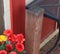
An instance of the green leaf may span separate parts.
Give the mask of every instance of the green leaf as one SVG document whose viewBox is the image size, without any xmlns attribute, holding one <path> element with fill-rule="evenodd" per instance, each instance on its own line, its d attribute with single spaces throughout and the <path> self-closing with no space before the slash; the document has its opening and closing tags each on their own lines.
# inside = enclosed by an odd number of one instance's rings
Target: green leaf
<svg viewBox="0 0 60 54">
<path fill-rule="evenodd" d="M 20 54 L 24 54 L 22 53 L 17 53 Z"/>
<path fill-rule="evenodd" d="M 0 50 L 4 50 L 5 48 L 4 44 L 3 46 L 2 44 L 0 47 Z"/>
<path fill-rule="evenodd" d="M 16 52 L 19 54 L 25 54 L 22 52 Z"/>
<path fill-rule="evenodd" d="M 10 42 L 7 40 L 6 43 L 7 44 Z"/>
<path fill-rule="evenodd" d="M 1 51 L 3 49 L 1 45 L 0 48 Z"/>
<path fill-rule="evenodd" d="M 26 52 L 26 50 L 24 50 L 23 53 L 25 54 Z"/>
</svg>

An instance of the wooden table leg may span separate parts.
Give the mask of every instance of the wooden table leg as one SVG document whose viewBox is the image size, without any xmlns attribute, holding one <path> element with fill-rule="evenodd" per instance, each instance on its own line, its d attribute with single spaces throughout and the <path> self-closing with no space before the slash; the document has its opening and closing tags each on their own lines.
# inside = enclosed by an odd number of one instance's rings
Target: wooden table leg
<svg viewBox="0 0 60 54">
<path fill-rule="evenodd" d="M 42 12 L 38 15 L 36 17 L 36 14 L 32 12 L 28 11 L 27 12 L 26 16 L 26 20 L 25 24 L 26 22 L 25 27 L 25 37 L 26 39 L 25 46 L 27 53 L 25 54 L 39 54 L 39 50 L 40 42 L 41 38 L 40 40 L 41 34 L 42 23 L 43 17 L 43 12 Z"/>
</svg>

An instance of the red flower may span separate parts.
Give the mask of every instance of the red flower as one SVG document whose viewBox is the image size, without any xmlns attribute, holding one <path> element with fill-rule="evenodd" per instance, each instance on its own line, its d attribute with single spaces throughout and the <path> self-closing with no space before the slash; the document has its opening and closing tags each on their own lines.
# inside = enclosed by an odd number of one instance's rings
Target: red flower
<svg viewBox="0 0 60 54">
<path fill-rule="evenodd" d="M 3 50 L 0 50 L 0 54 L 7 54 L 7 51 Z"/>
<path fill-rule="evenodd" d="M 16 50 L 20 52 L 23 52 L 24 48 L 24 45 L 21 43 L 17 43 L 16 46 Z"/>
<path fill-rule="evenodd" d="M 11 44 L 6 44 L 6 49 L 7 51 L 11 51 L 13 48 Z"/>
<path fill-rule="evenodd" d="M 17 54 L 17 53 L 13 51 L 8 54 Z"/>
<path fill-rule="evenodd" d="M 8 37 L 8 40 L 12 42 L 12 43 L 16 43 L 17 41 L 17 36 L 14 34 L 12 34 L 12 35 Z"/>
<path fill-rule="evenodd" d="M 5 30 L 3 33 L 4 35 L 9 36 L 13 33 L 12 30 Z"/>
<path fill-rule="evenodd" d="M 17 41 L 21 43 L 23 43 L 25 40 L 24 35 L 22 34 L 17 34 Z"/>
</svg>

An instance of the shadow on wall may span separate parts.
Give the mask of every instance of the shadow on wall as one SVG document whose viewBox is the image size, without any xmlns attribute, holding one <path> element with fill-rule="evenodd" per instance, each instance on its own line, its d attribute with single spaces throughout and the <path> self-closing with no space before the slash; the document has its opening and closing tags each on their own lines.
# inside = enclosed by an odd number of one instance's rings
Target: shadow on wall
<svg viewBox="0 0 60 54">
<path fill-rule="evenodd" d="M 4 30 L 4 22 L 3 15 L 4 11 L 3 6 L 3 0 L 0 0 L 0 33 L 1 35 Z"/>
</svg>

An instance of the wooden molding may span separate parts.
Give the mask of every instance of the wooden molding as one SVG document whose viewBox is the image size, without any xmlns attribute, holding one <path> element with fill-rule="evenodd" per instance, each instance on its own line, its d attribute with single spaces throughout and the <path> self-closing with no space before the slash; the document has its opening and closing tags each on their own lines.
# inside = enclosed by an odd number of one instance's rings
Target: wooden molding
<svg viewBox="0 0 60 54">
<path fill-rule="evenodd" d="M 51 39 L 55 37 L 56 34 L 58 34 L 59 30 L 60 29 L 56 29 L 53 33 L 49 35 L 47 39 L 46 39 L 41 43 L 40 44 L 40 48 L 38 49 L 40 49 L 48 43 Z"/>
</svg>

